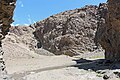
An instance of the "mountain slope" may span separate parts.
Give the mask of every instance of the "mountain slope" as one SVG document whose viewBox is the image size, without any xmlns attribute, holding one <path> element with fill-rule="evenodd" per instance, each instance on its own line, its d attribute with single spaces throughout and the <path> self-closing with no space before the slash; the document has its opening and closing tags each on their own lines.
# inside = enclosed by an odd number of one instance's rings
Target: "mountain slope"
<svg viewBox="0 0 120 80">
<path fill-rule="evenodd" d="M 41 47 L 55 54 L 65 54 L 71 56 L 85 52 L 90 51 L 95 51 L 97 48 L 94 43 L 95 31 L 96 33 L 97 25 L 97 21 L 98 23 L 97 16 L 97 12 L 98 8 L 99 7 L 90 5 L 91 6 L 86 6 L 80 9 L 71 10 L 67 11 L 51 16 L 48 18 L 42 21 L 35 23 L 34 26 L 36 27 L 36 31 L 34 33 L 35 36 L 39 43 L 38 43 L 39 48 Z"/>
</svg>

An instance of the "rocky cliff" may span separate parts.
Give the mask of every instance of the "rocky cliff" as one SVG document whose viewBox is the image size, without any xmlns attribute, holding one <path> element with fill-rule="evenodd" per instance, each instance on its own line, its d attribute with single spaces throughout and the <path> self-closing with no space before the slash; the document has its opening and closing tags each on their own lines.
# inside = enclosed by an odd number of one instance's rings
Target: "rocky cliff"
<svg viewBox="0 0 120 80">
<path fill-rule="evenodd" d="M 120 48 L 119 50 L 120 44 L 120 40 L 119 42 L 120 38 L 120 15 L 119 17 L 120 12 L 120 8 L 119 4 L 120 6 L 120 1 L 118 0 L 108 0 L 108 5 L 105 7 L 101 5 L 100 6 L 99 8 L 101 8 L 101 13 L 103 13 L 99 15 L 99 19 L 100 21 L 98 25 L 97 35 L 96 33 L 97 39 L 98 41 L 105 50 L 105 55 L 106 59 L 115 61 L 119 61 L 120 59 Z"/>
<path fill-rule="evenodd" d="M 97 27 L 98 18 L 97 14 L 98 10 L 98 8 L 99 7 L 90 5 L 91 6 L 86 6 L 80 9 L 71 10 L 63 12 L 60 13 L 55 15 L 51 16 L 48 18 L 42 21 L 35 23 L 34 25 L 36 28 L 36 32 L 35 30 L 34 34 L 39 43 L 38 44 L 38 48 L 42 48 L 41 47 L 53 53 L 58 55 L 61 54 L 65 54 L 71 56 L 79 54 L 85 52 L 90 51 L 94 51 L 98 48 L 95 46 L 94 39 Z"/>
<path fill-rule="evenodd" d="M 6 71 L 5 64 L 3 57 L 4 51 L 2 49 L 2 44 L 1 40 L 3 40 L 7 34 L 9 30 L 10 26 L 10 25 L 13 21 L 12 17 L 13 19 L 14 10 L 16 6 L 16 0 L 0 0 L 0 80 L 10 80 L 8 76 Z"/>
</svg>

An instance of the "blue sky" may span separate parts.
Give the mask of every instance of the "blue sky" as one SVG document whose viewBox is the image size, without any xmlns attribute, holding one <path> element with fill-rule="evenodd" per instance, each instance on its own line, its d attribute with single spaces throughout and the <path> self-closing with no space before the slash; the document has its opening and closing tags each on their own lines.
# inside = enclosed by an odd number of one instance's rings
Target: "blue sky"
<svg viewBox="0 0 120 80">
<path fill-rule="evenodd" d="M 21 25 L 27 24 L 31 24 L 37 21 L 43 20 L 44 19 L 54 14 L 56 14 L 62 12 L 66 10 L 70 10 L 82 7 L 86 5 L 99 5 L 97 4 L 105 2 L 108 0 L 17 0 L 17 5 L 15 11 L 14 18 L 15 22 L 12 24 L 16 25 L 20 24 Z"/>
</svg>

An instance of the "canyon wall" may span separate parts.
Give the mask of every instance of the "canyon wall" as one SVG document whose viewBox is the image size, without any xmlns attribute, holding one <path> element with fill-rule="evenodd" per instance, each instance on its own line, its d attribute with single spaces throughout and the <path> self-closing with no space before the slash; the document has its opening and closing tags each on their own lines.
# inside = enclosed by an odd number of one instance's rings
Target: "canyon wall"
<svg viewBox="0 0 120 80">
<path fill-rule="evenodd" d="M 10 25 L 13 21 L 12 16 L 13 18 L 13 12 L 15 7 L 16 1 L 17 0 L 0 0 L 0 80 L 9 80 L 9 79 L 7 75 L 6 69 L 5 68 L 5 64 L 3 59 L 3 55 L 4 53 L 2 49 L 2 45 L 1 40 L 4 39 L 8 32 L 10 27 Z"/>
<path fill-rule="evenodd" d="M 99 6 L 100 9 L 101 7 L 101 13 L 103 13 L 99 15 L 99 19 L 98 28 L 96 35 L 96 39 L 98 43 L 99 42 L 101 46 L 105 49 L 105 57 L 107 60 L 118 61 L 120 60 L 120 0 L 108 0 L 108 5 L 107 3 L 106 7 L 102 7 L 102 5 Z"/>
</svg>

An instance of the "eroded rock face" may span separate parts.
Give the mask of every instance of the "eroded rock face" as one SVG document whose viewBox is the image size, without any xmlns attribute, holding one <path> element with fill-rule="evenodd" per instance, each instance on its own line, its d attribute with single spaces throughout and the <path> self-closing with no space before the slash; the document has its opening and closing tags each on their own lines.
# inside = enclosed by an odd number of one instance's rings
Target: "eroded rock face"
<svg viewBox="0 0 120 80">
<path fill-rule="evenodd" d="M 15 43 L 23 43 L 24 44 L 32 50 L 34 50 L 37 44 L 37 41 L 34 36 L 33 33 L 35 30 L 36 29 L 29 27 L 31 26 L 13 26 L 15 27 L 11 27 L 10 30 L 9 38 L 7 38 L 7 41 L 9 41 L 10 39 L 10 42 Z M 15 38 L 12 38 L 13 37 Z M 13 39 L 13 40 L 12 41 L 12 39 Z M 8 39 L 9 39 L 9 40 L 8 40 Z"/>
<path fill-rule="evenodd" d="M 120 0 L 108 0 L 108 11 L 107 9 L 103 9 L 102 11 L 106 10 L 108 12 L 103 14 L 106 16 L 100 16 L 100 20 L 103 20 L 101 25 L 98 26 L 97 37 L 98 39 L 99 37 L 98 41 L 105 50 L 105 55 L 106 59 L 115 61 L 119 61 L 120 59 Z"/>
<path fill-rule="evenodd" d="M 96 6 L 86 6 L 86 7 L 79 9 L 72 10 L 63 12 L 62 13 L 51 16 L 48 18 L 42 21 L 35 23 L 34 26 L 36 27 L 36 31 L 34 33 L 35 36 L 38 41 L 39 41 L 38 46 L 43 48 L 49 51 L 54 53 L 55 54 L 65 54 L 71 56 L 78 54 L 82 52 L 92 51 L 96 50 L 96 47 L 94 43 L 94 39 L 97 26 L 97 21 L 98 23 L 97 16 L 97 11 L 98 7 Z"/>
<path fill-rule="evenodd" d="M 5 64 L 3 58 L 3 53 L 4 53 L 2 49 L 2 45 L 1 40 L 4 39 L 7 34 L 8 30 L 9 32 L 10 25 L 13 21 L 12 16 L 13 18 L 14 7 L 15 9 L 16 0 L 0 0 L 0 80 L 9 80 L 9 79 L 5 70 Z"/>
<path fill-rule="evenodd" d="M 11 27 L 9 33 L 3 41 L 2 39 L 2 44 L 4 52 L 5 52 L 4 57 L 5 59 L 18 58 L 31 58 L 35 57 L 30 55 L 34 54 L 32 55 L 39 55 L 37 54 L 42 55 L 51 56 L 54 54 L 52 53 L 51 53 L 48 51 L 41 48 L 38 48 L 37 46 L 37 42 L 38 42 L 35 38 L 33 34 L 33 32 L 36 30 L 32 27 L 30 26 L 26 26 L 22 25 L 21 26 L 17 26 Z"/>
<path fill-rule="evenodd" d="M 100 4 L 98 10 L 97 17 L 98 15 L 98 21 L 97 25 L 98 25 L 95 37 L 95 39 L 94 39 L 97 46 L 101 45 L 105 50 L 105 45 L 108 45 L 106 41 L 106 38 L 109 36 L 105 36 L 106 34 L 105 30 L 106 32 L 106 21 L 108 10 L 107 4 L 103 3 L 104 4 Z"/>
</svg>

